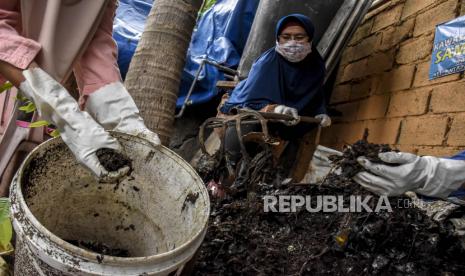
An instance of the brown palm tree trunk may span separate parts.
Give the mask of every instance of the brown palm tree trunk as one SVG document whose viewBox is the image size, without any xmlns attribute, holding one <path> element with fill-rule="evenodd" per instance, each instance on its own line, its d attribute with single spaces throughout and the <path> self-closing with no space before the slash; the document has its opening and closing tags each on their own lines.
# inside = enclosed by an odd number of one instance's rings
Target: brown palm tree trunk
<svg viewBox="0 0 465 276">
<path fill-rule="evenodd" d="M 203 0 L 155 0 L 154 4 L 147 19 L 145 28 L 129 67 L 125 82 L 126 87 L 134 99 L 148 128 L 158 133 L 163 144 L 167 145 L 172 134 L 173 128 L 175 109 L 182 72 L 185 65 L 186 54 L 196 22 L 198 12 Z"/>
</svg>

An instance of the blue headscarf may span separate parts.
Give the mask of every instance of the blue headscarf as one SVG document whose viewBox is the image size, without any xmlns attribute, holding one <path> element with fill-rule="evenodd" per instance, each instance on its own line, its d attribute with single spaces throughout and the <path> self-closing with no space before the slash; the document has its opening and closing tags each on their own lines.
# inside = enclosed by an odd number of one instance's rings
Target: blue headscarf
<svg viewBox="0 0 465 276">
<path fill-rule="evenodd" d="M 241 81 L 231 93 L 230 97 L 219 110 L 224 113 L 230 113 L 232 108 L 237 108 L 246 107 L 258 110 L 269 104 L 280 104 L 295 108 L 300 112 L 307 106 L 311 106 L 313 113 L 317 114 L 326 113 L 322 87 L 325 75 L 325 66 L 322 58 L 313 45 L 312 52 L 302 62 L 293 63 L 288 61 L 272 48 L 267 51 L 258 58 L 253 65 L 247 79 Z M 284 27 L 289 22 L 299 22 L 306 31 L 311 40 L 314 34 L 314 25 L 308 17 L 301 14 L 291 14 L 281 19 L 278 23 L 276 29 L 276 40 Z"/>
</svg>

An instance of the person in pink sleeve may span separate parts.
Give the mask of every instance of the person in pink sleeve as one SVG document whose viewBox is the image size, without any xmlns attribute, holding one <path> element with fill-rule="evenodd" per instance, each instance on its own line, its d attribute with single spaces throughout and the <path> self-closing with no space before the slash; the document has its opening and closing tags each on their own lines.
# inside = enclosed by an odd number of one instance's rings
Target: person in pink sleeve
<svg viewBox="0 0 465 276">
<path fill-rule="evenodd" d="M 115 172 L 108 172 L 99 162 L 95 152 L 99 149 L 107 148 L 119 151 L 121 146 L 106 130 L 116 130 L 146 138 L 157 146 L 161 142 L 156 134 L 147 129 L 133 100 L 123 85 L 117 63 L 117 46 L 112 37 L 112 29 L 117 0 L 59 0 L 55 1 L 39 0 L 0 0 L 0 84 L 7 80 L 19 89 L 20 93 L 34 102 L 41 117 L 55 125 L 59 131 L 63 140 L 81 163 L 102 180 L 111 181 L 126 173 L 128 168 Z M 79 104 L 61 85 L 73 72 L 80 92 Z"/>
</svg>

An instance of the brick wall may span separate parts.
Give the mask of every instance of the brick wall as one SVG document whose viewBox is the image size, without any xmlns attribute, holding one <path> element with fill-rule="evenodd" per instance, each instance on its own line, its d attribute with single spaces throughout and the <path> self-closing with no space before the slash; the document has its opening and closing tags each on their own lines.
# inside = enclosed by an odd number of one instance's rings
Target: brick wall
<svg viewBox="0 0 465 276">
<path fill-rule="evenodd" d="M 388 143 L 401 150 L 424 155 L 434 155 L 443 156 L 452 154 L 465 149 L 465 80 L 461 73 L 429 81 L 428 77 L 435 26 L 465 13 L 465 0 L 392 0 L 367 15 L 343 54 L 330 105 L 344 114 L 341 118 L 336 119 L 332 127 L 323 131 L 321 141 L 323 145 L 341 149 L 344 144 L 352 143 L 362 137 L 365 129 L 369 129 L 369 141 L 376 143 Z"/>
</svg>

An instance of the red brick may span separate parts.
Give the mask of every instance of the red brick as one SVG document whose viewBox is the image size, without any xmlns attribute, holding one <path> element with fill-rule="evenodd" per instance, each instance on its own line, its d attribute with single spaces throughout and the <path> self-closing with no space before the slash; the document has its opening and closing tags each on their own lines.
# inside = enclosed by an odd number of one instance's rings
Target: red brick
<svg viewBox="0 0 465 276">
<path fill-rule="evenodd" d="M 412 30 L 413 32 L 414 23 L 414 19 L 411 19 L 404 22 L 399 26 L 393 26 L 386 29 L 382 34 L 382 41 L 380 45 L 380 50 L 386 50 L 391 48 L 397 45 L 402 41 L 411 36 Z"/>
<path fill-rule="evenodd" d="M 447 144 L 453 146 L 465 146 L 465 113 L 461 113 L 453 116 L 453 120 L 451 126 L 448 137 Z"/>
<path fill-rule="evenodd" d="M 358 120 L 375 119 L 384 117 L 389 103 L 389 95 L 374 95 L 369 98 L 360 102 L 359 111 L 358 109 L 357 118 Z"/>
<path fill-rule="evenodd" d="M 383 144 L 395 144 L 397 139 L 401 120 L 399 117 L 395 119 L 381 119 L 365 121 L 365 128 L 367 128 L 369 132 L 368 140 L 372 143 Z"/>
<path fill-rule="evenodd" d="M 344 68 L 344 72 L 341 81 L 343 82 L 348 81 L 354 79 L 360 78 L 368 74 L 367 65 L 367 60 L 366 58 L 359 61 L 352 63 L 348 65 Z"/>
<path fill-rule="evenodd" d="M 335 123 L 333 124 L 327 128 L 323 128 L 321 134 L 320 143 L 325 145 L 330 144 L 334 144 L 338 143 L 338 137 L 342 131 L 344 125 Z"/>
<path fill-rule="evenodd" d="M 410 117 L 406 118 L 403 123 L 401 129 L 399 141 L 399 144 L 412 145 L 442 145 L 445 135 L 448 121 L 448 117 L 444 115 L 424 115 L 426 116 Z"/>
<path fill-rule="evenodd" d="M 459 148 L 454 147 L 434 146 L 436 147 L 419 146 L 417 150 L 417 154 L 423 156 L 428 156 L 445 157 L 449 157 L 454 155 L 464 150 Z"/>
<path fill-rule="evenodd" d="M 465 15 L 465 0 L 460 0 L 460 16 L 461 16 Z"/>
<path fill-rule="evenodd" d="M 370 74 L 376 74 L 381 73 L 388 70 L 392 68 L 394 61 L 394 51 L 387 51 L 389 52 L 384 52 L 378 53 L 373 55 L 368 58 L 368 67 L 367 69 Z"/>
<path fill-rule="evenodd" d="M 382 12 L 375 17 L 375 20 L 373 25 L 372 32 L 376 32 L 384 28 L 394 24 L 398 22 L 401 16 L 403 5 L 398 5 L 388 10 Z"/>
<path fill-rule="evenodd" d="M 411 115 L 421 115 L 426 113 L 428 108 L 428 101 L 431 89 L 420 89 L 418 90 L 413 90 L 402 92 L 396 92 L 391 95 L 390 105 L 387 113 L 388 117 L 397 117 Z"/>
<path fill-rule="evenodd" d="M 331 106 L 342 113 L 342 117 L 336 117 L 335 120 L 343 122 L 352 121 L 356 119 L 358 110 L 359 108 L 359 102 L 352 102 L 348 103 Z"/>
<path fill-rule="evenodd" d="M 349 46 L 344 49 L 344 50 L 341 57 L 340 64 L 339 66 L 341 67 L 345 66 L 351 62 L 352 59 L 353 61 L 353 47 L 351 46 Z"/>
<path fill-rule="evenodd" d="M 418 63 L 413 86 L 415 87 L 419 87 L 423 86 L 436 84 L 446 82 L 454 81 L 459 79 L 460 78 L 460 74 L 454 74 L 447 76 L 438 78 L 433 80 L 429 80 L 429 73 L 431 62 L 432 61 L 427 61 L 419 64 Z"/>
<path fill-rule="evenodd" d="M 398 150 L 402 152 L 406 152 L 410 153 L 417 154 L 418 150 L 416 146 L 414 145 L 399 145 L 397 144 L 392 146 L 394 150 L 395 149 Z"/>
<path fill-rule="evenodd" d="M 418 36 L 426 32 L 430 32 L 434 31 L 436 25 L 447 21 L 451 19 L 455 18 L 456 14 L 457 0 L 449 0 L 444 3 L 437 6 L 417 16 L 413 35 Z"/>
<path fill-rule="evenodd" d="M 387 11 L 398 4 L 401 3 L 405 2 L 405 0 L 392 0 L 388 1 L 385 1 L 377 8 L 369 11 L 365 17 L 363 22 L 364 22 L 374 17 L 383 12 Z"/>
<path fill-rule="evenodd" d="M 359 43 L 353 46 L 346 49 L 343 56 L 343 63 L 350 62 L 369 56 L 374 50 L 378 48 L 381 42 L 381 35 L 373 35 L 364 39 Z"/>
<path fill-rule="evenodd" d="M 409 16 L 416 13 L 425 8 L 435 3 L 440 2 L 437 0 L 407 0 L 404 6 L 404 8 L 402 14 L 402 19 L 404 19 Z"/>
<path fill-rule="evenodd" d="M 351 46 L 358 43 L 360 40 L 368 36 L 371 32 L 374 20 L 372 19 L 371 19 L 359 26 L 353 36 L 349 44 Z"/>
<path fill-rule="evenodd" d="M 337 69 L 336 67 L 337 72 L 336 77 L 336 79 L 334 83 L 336 84 L 340 84 L 342 82 L 345 66 L 346 68 L 346 65 L 342 65 L 342 62 Z"/>
<path fill-rule="evenodd" d="M 384 73 L 381 79 L 377 79 L 374 83 L 374 87 L 373 88 L 378 94 L 403 90 L 410 88 L 413 78 L 415 69 L 415 65 L 404 65 L 390 71 L 391 72 Z"/>
<path fill-rule="evenodd" d="M 354 51 L 353 52 L 353 47 L 349 47 L 345 49 L 341 57 L 340 64 L 339 66 L 343 68 L 349 64 L 352 63 L 354 63 L 353 55 Z"/>
<path fill-rule="evenodd" d="M 372 79 L 370 78 L 357 83 L 353 83 L 352 86 L 350 97 L 350 100 L 354 100 L 362 98 L 364 98 L 370 95 L 372 83 Z"/>
<path fill-rule="evenodd" d="M 341 135 L 338 140 L 343 143 L 347 145 L 348 144 L 352 144 L 357 141 L 363 138 L 364 130 L 364 123 L 359 121 L 357 122 L 352 122 L 348 124 L 345 125 L 341 134 Z"/>
<path fill-rule="evenodd" d="M 430 108 L 432 112 L 436 113 L 457 112 L 461 111 L 465 111 L 465 82 L 453 82 L 437 86 L 433 89 Z"/>
<path fill-rule="evenodd" d="M 377 8 L 373 10 L 369 10 L 364 19 L 364 21 L 366 21 L 373 18 L 377 15 L 386 10 L 390 8 L 388 7 L 393 7 L 391 6 L 390 6 L 388 1 L 384 2 L 386 3 L 383 3 Z"/>
<path fill-rule="evenodd" d="M 338 103 L 347 101 L 350 99 L 351 91 L 351 85 L 347 84 L 348 85 L 338 85 L 334 88 L 332 92 L 330 104 Z"/>
<path fill-rule="evenodd" d="M 378 75 L 374 75 L 370 77 L 371 82 L 371 86 L 370 88 L 371 94 L 382 94 L 386 92 L 381 90 L 382 86 L 383 79 L 385 76 L 385 74 L 380 74 Z"/>
<path fill-rule="evenodd" d="M 397 55 L 396 60 L 398 64 L 408 64 L 431 56 L 432 49 L 433 43 L 433 36 L 426 36 L 424 37 L 411 39 L 405 43 L 401 45 L 401 46 Z"/>
<path fill-rule="evenodd" d="M 350 123 L 333 124 L 331 127 L 323 129 L 321 136 L 321 143 L 325 145 L 330 145 L 341 144 L 346 145 L 351 144 L 363 138 L 364 128 L 364 122 L 354 122 Z"/>
</svg>

